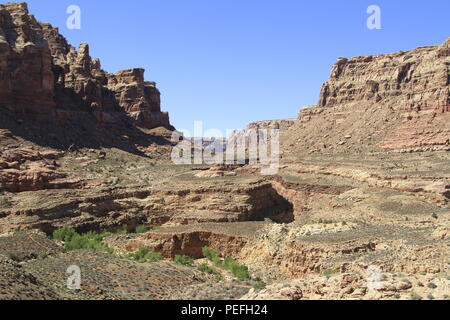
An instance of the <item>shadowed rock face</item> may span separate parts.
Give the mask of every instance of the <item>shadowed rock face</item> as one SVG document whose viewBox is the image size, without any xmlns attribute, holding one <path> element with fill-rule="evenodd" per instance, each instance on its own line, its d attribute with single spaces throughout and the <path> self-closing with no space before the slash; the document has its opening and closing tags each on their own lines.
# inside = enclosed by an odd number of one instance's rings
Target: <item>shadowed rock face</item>
<svg viewBox="0 0 450 320">
<path fill-rule="evenodd" d="M 53 99 L 54 93 L 54 76 L 52 69 L 51 53 L 48 45 L 43 36 L 42 28 L 32 16 L 28 15 L 26 4 L 6 4 L 0 6 L 0 104 L 10 106 L 20 113 L 49 113 L 56 105 Z"/>
<path fill-rule="evenodd" d="M 99 124 L 116 123 L 121 114 L 130 116 L 138 126 L 150 129 L 158 127 L 173 128 L 170 124 L 168 114 L 160 111 L 160 94 L 154 83 L 144 81 L 144 69 L 136 69 L 121 71 L 115 74 L 109 74 L 101 69 L 100 60 L 91 58 L 88 44 L 81 44 L 77 50 L 67 43 L 66 39 L 51 25 L 39 22 L 29 14 L 26 3 L 9 3 L 0 6 L 0 104 L 25 117 L 53 122 L 64 123 L 70 118 L 74 118 L 81 112 L 93 113 Z"/>
</svg>

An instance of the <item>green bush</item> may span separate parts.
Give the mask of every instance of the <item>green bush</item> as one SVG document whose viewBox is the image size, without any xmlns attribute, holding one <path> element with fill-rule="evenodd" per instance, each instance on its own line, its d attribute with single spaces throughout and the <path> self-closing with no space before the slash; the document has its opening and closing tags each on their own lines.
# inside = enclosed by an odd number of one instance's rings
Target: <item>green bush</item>
<svg viewBox="0 0 450 320">
<path fill-rule="evenodd" d="M 220 275 L 220 273 L 215 269 L 211 267 L 207 264 L 202 264 L 198 266 L 198 270 L 209 274 L 216 275 Z"/>
<path fill-rule="evenodd" d="M 245 266 L 240 264 L 235 260 L 229 257 L 226 257 L 223 263 L 223 267 L 227 270 L 229 270 L 237 279 L 242 280 L 247 280 L 251 279 L 248 267 Z"/>
<path fill-rule="evenodd" d="M 98 234 L 91 232 L 83 234 L 79 234 L 72 228 L 66 227 L 61 229 L 60 229 L 53 232 L 53 239 L 61 241 L 64 241 L 64 247 L 66 251 L 69 251 L 81 249 L 91 249 L 104 251 L 109 253 L 113 253 L 113 250 L 102 243 L 102 239 L 113 234 L 108 232 Z"/>
<path fill-rule="evenodd" d="M 236 264 L 237 265 L 233 265 L 231 269 L 232 274 L 238 279 L 241 280 L 247 280 L 251 279 L 249 271 L 247 266 Z"/>
<path fill-rule="evenodd" d="M 113 250 L 101 242 L 103 238 L 102 239 L 99 235 L 95 235 L 91 233 L 80 235 L 78 234 L 74 236 L 69 240 L 65 242 L 65 250 L 68 251 L 83 249 L 91 249 L 103 251 L 113 254 Z"/>
<path fill-rule="evenodd" d="M 145 248 L 140 248 L 136 253 L 132 253 L 127 256 L 129 259 L 143 263 L 148 262 L 154 262 L 162 260 L 163 258 L 162 254 L 158 253 L 150 252 L 149 249 Z"/>
<path fill-rule="evenodd" d="M 229 271 L 237 278 L 241 280 L 247 280 L 251 279 L 249 271 L 247 267 L 238 263 L 237 261 L 230 257 L 226 257 L 223 262 L 216 251 L 207 247 L 203 247 L 202 250 L 204 257 L 211 261 L 217 267 L 222 268 Z"/>
<path fill-rule="evenodd" d="M 144 225 L 138 225 L 135 230 L 135 233 L 139 234 L 142 233 L 146 233 L 148 232 L 148 228 Z"/>
<path fill-rule="evenodd" d="M 79 235 L 78 234 L 73 228 L 68 227 L 64 227 L 64 228 L 57 230 L 56 229 L 53 233 L 53 238 L 54 240 L 65 241 L 70 241 L 75 235 Z"/>
<path fill-rule="evenodd" d="M 238 263 L 233 259 L 234 258 L 228 257 L 226 258 L 225 258 L 223 263 L 223 267 L 228 270 L 231 270 L 232 266 Z"/>
<path fill-rule="evenodd" d="M 204 257 L 208 259 L 210 261 L 217 267 L 223 268 L 223 265 L 221 260 L 217 252 L 217 251 L 214 250 L 209 248 L 210 247 L 203 247 L 202 250 Z"/>
<path fill-rule="evenodd" d="M 209 248 L 210 247 L 204 247 L 202 248 L 202 252 L 204 256 L 204 257 L 211 261 L 216 257 L 218 257 L 218 253 L 214 250 Z"/>
<path fill-rule="evenodd" d="M 192 266 L 194 262 L 195 261 L 191 258 L 185 255 L 176 255 L 173 260 L 175 263 L 188 266 Z"/>
<path fill-rule="evenodd" d="M 223 278 L 220 272 L 207 264 L 202 264 L 198 266 L 198 270 L 202 272 L 204 272 L 213 275 L 217 281 L 219 281 L 223 280 Z"/>
</svg>

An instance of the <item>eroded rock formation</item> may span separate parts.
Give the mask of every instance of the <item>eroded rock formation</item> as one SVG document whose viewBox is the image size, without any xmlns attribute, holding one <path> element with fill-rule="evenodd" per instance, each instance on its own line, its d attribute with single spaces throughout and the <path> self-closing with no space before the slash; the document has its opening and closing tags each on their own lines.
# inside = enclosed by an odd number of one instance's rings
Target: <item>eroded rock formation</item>
<svg viewBox="0 0 450 320">
<path fill-rule="evenodd" d="M 144 69 L 132 69 L 110 74 L 101 69 L 100 60 L 91 58 L 88 44 L 81 44 L 77 50 L 67 42 L 57 29 L 48 24 L 39 22 L 29 14 L 26 3 L 8 3 L 0 6 L 0 106 L 4 106 L 23 117 L 53 122 L 64 123 L 69 118 L 76 118 L 80 112 L 92 113 L 100 124 L 117 122 L 117 118 L 128 114 L 138 126 L 150 129 L 158 127 L 173 129 L 170 124 L 168 114 L 160 111 L 160 95 L 155 83 L 144 81 Z"/>
<path fill-rule="evenodd" d="M 332 69 L 330 78 L 322 87 L 317 106 L 304 107 L 299 114 L 299 121 L 286 135 L 285 150 L 294 149 L 309 153 L 320 152 L 324 153 L 392 150 L 406 152 L 417 151 L 450 150 L 450 97 L 449 93 L 450 87 L 450 37 L 443 44 L 436 46 L 421 47 L 410 51 L 380 55 L 355 57 L 350 59 L 340 57 Z"/>
</svg>

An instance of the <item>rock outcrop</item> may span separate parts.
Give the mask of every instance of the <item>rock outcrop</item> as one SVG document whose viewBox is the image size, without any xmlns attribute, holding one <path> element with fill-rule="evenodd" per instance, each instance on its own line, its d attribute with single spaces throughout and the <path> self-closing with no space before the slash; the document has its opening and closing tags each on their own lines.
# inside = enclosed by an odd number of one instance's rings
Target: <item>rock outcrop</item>
<svg viewBox="0 0 450 320">
<path fill-rule="evenodd" d="M 54 82 L 54 75 L 52 67 L 51 51 L 44 37 L 41 25 L 28 13 L 26 4 L 9 3 L 0 6 L 0 105 L 6 105 L 12 107 L 19 113 L 30 113 L 39 114 L 48 113 L 57 106 L 53 98 L 55 93 Z"/>
<path fill-rule="evenodd" d="M 91 58 L 88 44 L 81 44 L 77 50 L 67 42 L 57 29 L 48 24 L 39 22 L 29 14 L 26 3 L 8 3 L 0 6 L 0 106 L 6 107 L 22 117 L 60 123 L 64 123 L 69 119 L 77 118 L 80 112 L 92 113 L 100 124 L 118 123 L 117 119 L 127 115 L 133 119 L 136 126 L 152 129 L 158 127 L 173 129 L 170 124 L 168 114 L 160 111 L 160 94 L 154 82 L 144 82 L 144 69 L 125 70 L 114 74 L 109 74 L 101 69 L 100 60 Z"/>
<path fill-rule="evenodd" d="M 409 51 L 382 55 L 364 56 L 348 59 L 340 57 L 333 67 L 329 80 L 323 85 L 317 106 L 306 107 L 300 111 L 298 123 L 292 127 L 286 135 L 285 150 L 293 149 L 307 153 L 319 152 L 324 153 L 370 151 L 399 151 L 404 152 L 442 150 L 450 150 L 450 129 L 449 125 L 450 109 L 450 38 L 441 45 L 422 47 Z"/>
</svg>

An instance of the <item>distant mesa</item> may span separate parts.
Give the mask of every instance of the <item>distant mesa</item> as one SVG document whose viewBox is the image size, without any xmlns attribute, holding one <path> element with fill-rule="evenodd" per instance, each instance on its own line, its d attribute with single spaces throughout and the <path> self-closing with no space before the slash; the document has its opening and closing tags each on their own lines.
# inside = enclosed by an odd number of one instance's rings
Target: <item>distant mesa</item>
<svg viewBox="0 0 450 320">
<path fill-rule="evenodd" d="M 402 152 L 450 151 L 450 37 L 442 45 L 420 47 L 413 50 L 395 53 L 351 58 L 339 58 L 333 67 L 328 81 L 322 86 L 317 106 L 308 106 L 301 109 L 296 123 L 285 131 L 283 148 L 286 154 L 303 153 L 358 153 L 387 151 Z"/>
</svg>

